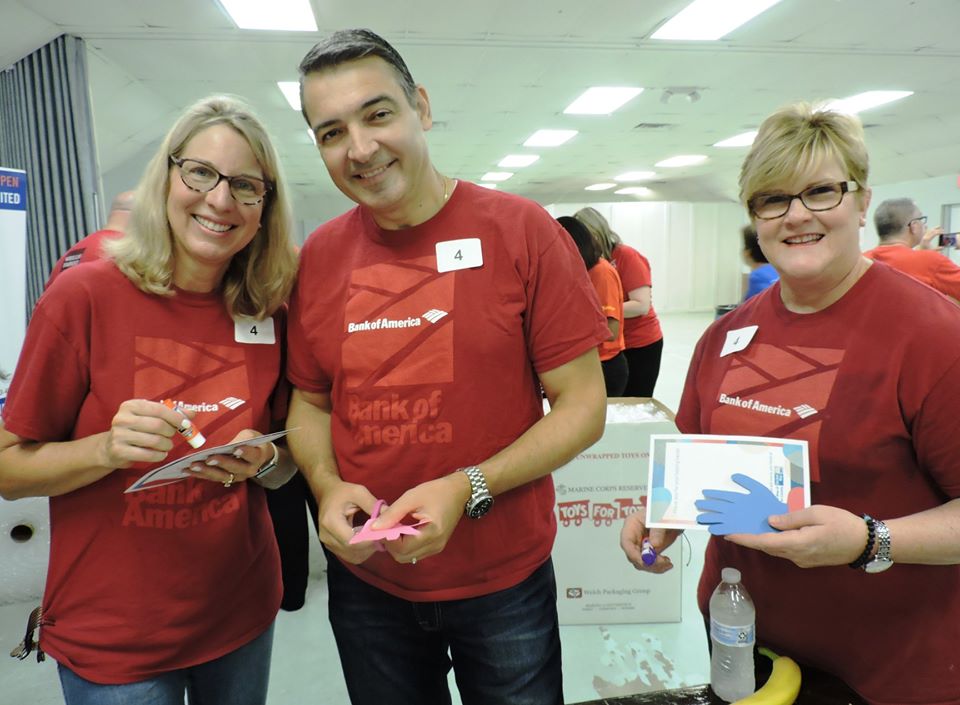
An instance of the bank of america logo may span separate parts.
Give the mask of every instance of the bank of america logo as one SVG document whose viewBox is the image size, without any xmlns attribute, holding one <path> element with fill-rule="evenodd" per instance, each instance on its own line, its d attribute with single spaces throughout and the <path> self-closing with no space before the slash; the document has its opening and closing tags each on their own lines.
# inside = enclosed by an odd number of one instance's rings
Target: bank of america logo
<svg viewBox="0 0 960 705">
<path fill-rule="evenodd" d="M 818 413 L 818 411 L 809 405 L 803 404 L 798 406 L 794 407 L 794 411 L 803 419 Z"/>
<path fill-rule="evenodd" d="M 234 410 L 246 403 L 244 400 L 232 397 L 228 397 L 218 402 L 232 410 Z"/>
<path fill-rule="evenodd" d="M 431 309 L 420 316 L 431 323 L 435 323 L 444 317 L 448 315 L 448 313 L 444 311 L 437 309 Z"/>
</svg>

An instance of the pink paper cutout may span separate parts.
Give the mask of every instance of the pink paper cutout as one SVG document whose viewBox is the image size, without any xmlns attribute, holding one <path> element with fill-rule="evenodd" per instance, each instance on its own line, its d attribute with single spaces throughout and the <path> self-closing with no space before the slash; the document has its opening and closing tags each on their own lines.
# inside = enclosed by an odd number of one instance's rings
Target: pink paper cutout
<svg viewBox="0 0 960 705">
<path fill-rule="evenodd" d="M 383 529 L 373 529 L 372 524 L 379 516 L 382 508 L 385 504 L 385 500 L 378 500 L 369 519 L 354 535 L 348 543 L 353 544 L 370 541 L 390 541 L 399 539 L 401 535 L 419 535 L 420 531 L 416 527 L 428 523 L 430 520 L 422 520 L 413 524 L 399 524 Z M 376 550 L 385 550 L 382 546 L 378 545 Z"/>
</svg>

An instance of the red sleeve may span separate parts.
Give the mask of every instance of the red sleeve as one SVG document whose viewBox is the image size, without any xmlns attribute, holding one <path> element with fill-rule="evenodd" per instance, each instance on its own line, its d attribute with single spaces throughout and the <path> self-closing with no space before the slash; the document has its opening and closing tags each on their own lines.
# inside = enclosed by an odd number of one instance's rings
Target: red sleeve
<svg viewBox="0 0 960 705">
<path fill-rule="evenodd" d="M 618 273 L 622 283 L 625 296 L 632 290 L 646 286 L 652 286 L 652 278 L 648 260 L 635 249 L 625 245 L 619 245 L 615 257 Z"/>
<path fill-rule="evenodd" d="M 41 296 L 32 316 L 3 410 L 3 419 L 6 430 L 25 439 L 46 442 L 71 440 L 79 411 L 89 391 L 89 343 L 87 332 L 91 319 L 89 301 L 84 287 L 71 285 L 75 278 L 59 280 Z"/>
<path fill-rule="evenodd" d="M 937 287 L 940 291 L 957 300 L 960 300 L 960 267 L 956 266 L 953 262 L 946 257 L 941 255 L 944 260 L 936 274 Z"/>
<path fill-rule="evenodd" d="M 609 330 L 594 288 L 590 281 L 582 259 L 569 236 L 558 223 L 544 211 L 527 224 L 530 262 L 527 284 L 527 312 L 524 323 L 529 355 L 538 373 L 555 369 L 596 347 L 609 336 Z"/>
</svg>

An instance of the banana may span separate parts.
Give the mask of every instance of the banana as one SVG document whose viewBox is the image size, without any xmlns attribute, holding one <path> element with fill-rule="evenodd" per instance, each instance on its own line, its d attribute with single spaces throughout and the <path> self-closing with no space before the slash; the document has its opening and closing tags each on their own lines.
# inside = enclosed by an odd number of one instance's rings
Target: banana
<svg viewBox="0 0 960 705">
<path fill-rule="evenodd" d="M 789 657 L 779 656 L 766 649 L 760 649 L 761 653 L 773 659 L 773 668 L 770 676 L 765 684 L 761 688 L 751 695 L 736 701 L 733 705 L 793 705 L 799 693 L 801 682 L 801 672 L 797 663 Z"/>
</svg>

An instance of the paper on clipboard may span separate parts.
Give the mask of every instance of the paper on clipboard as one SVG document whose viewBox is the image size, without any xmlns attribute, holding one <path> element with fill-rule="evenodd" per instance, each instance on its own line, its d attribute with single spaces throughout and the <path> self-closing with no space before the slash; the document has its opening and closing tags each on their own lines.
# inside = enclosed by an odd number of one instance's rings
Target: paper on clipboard
<svg viewBox="0 0 960 705">
<path fill-rule="evenodd" d="M 282 437 L 290 431 L 295 429 L 287 429 L 220 446 L 205 448 L 149 471 L 124 491 L 128 493 L 146 490 L 180 481 L 195 476 L 188 469 L 193 462 L 202 462 L 214 455 L 230 455 L 237 448 L 244 446 L 260 445 Z"/>
<path fill-rule="evenodd" d="M 735 474 L 746 475 L 768 488 L 776 498 L 789 506 L 791 510 L 810 505 L 809 459 L 807 442 L 802 440 L 764 437 L 709 435 L 673 434 L 651 436 L 646 526 L 652 528 L 693 529 L 708 530 L 706 526 L 697 523 L 697 515 L 701 513 L 693 503 L 703 498 L 703 489 L 744 492 L 744 488 L 732 481 L 731 476 Z"/>
</svg>

